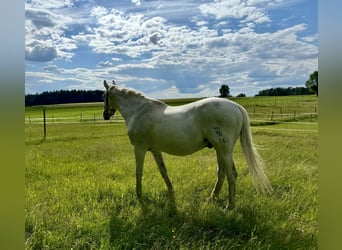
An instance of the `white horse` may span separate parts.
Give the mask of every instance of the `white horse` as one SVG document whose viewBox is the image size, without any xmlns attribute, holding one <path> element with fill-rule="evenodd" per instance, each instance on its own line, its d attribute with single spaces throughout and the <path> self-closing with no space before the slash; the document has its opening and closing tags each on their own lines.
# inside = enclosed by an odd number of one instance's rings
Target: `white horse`
<svg viewBox="0 0 342 250">
<path fill-rule="evenodd" d="M 237 173 L 233 159 L 233 148 L 239 136 L 240 142 L 256 187 L 264 193 L 272 193 L 272 188 L 263 169 L 263 163 L 254 146 L 252 140 L 248 115 L 243 107 L 231 101 L 220 98 L 208 98 L 184 105 L 173 107 L 155 99 L 149 98 L 134 90 L 117 86 L 114 80 L 112 85 L 104 81 L 105 88 L 103 117 L 107 121 L 114 113 L 118 109 L 124 118 L 127 126 L 129 138 L 134 148 L 136 164 L 136 193 L 140 201 L 142 193 L 142 177 L 145 155 L 148 150 L 152 153 L 170 194 L 173 198 L 174 189 L 168 176 L 161 152 L 179 156 L 188 155 L 207 147 L 215 149 L 218 163 L 217 178 L 215 185 L 209 198 L 217 198 L 222 187 L 225 178 L 227 176 L 229 199 L 226 209 L 234 208 L 235 204 L 236 181 Z"/>
</svg>

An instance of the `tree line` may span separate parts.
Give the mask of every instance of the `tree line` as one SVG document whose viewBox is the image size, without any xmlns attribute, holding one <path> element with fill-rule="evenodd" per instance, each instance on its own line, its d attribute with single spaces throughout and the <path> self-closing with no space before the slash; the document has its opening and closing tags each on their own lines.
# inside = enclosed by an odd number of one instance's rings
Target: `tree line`
<svg viewBox="0 0 342 250">
<path fill-rule="evenodd" d="M 25 95 L 25 106 L 47 105 L 54 104 L 74 103 L 95 102 L 99 102 L 104 101 L 102 97 L 104 92 L 103 90 L 59 90 L 55 91 L 49 91 L 43 92 L 39 94 L 29 94 Z"/>
<path fill-rule="evenodd" d="M 298 95 L 305 95 L 314 94 L 315 92 L 305 87 L 290 87 L 286 88 L 278 87 L 276 88 L 272 88 L 259 91 L 257 95 L 255 96 L 279 96 Z"/>
<path fill-rule="evenodd" d="M 254 96 L 279 96 L 300 95 L 306 95 L 315 94 L 315 91 L 312 90 L 306 87 L 289 87 L 285 88 L 281 87 L 278 87 L 276 88 L 265 89 L 258 92 L 259 93 Z M 220 95 L 218 96 L 221 97 L 231 97 L 229 89 L 229 86 L 223 84 L 219 90 Z M 240 93 L 240 94 L 235 97 L 246 97 L 245 93 Z"/>
</svg>

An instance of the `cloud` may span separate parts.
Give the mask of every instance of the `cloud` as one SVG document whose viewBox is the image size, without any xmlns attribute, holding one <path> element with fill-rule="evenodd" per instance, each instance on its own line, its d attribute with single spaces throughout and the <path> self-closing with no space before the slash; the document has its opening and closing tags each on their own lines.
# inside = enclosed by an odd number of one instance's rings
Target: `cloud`
<svg viewBox="0 0 342 250">
<path fill-rule="evenodd" d="M 25 11 L 25 25 L 26 37 L 25 41 L 26 45 L 26 60 L 33 61 L 48 62 L 57 59 L 63 58 L 69 61 L 74 55 L 71 51 L 77 49 L 76 41 L 66 36 L 65 37 L 65 32 L 72 26 L 74 22 L 72 18 L 67 16 L 53 13 L 49 10 L 27 8 Z M 38 5 L 38 2 L 34 3 Z"/>
<path fill-rule="evenodd" d="M 26 6 L 29 7 L 44 9 L 52 9 L 63 8 L 72 7 L 73 5 L 73 0 L 33 0 L 29 1 L 26 1 Z"/>
<path fill-rule="evenodd" d="M 248 1 L 236 0 L 222 0 L 220 1 L 215 1 L 210 3 L 206 3 L 199 6 L 201 13 L 208 16 L 209 15 L 213 16 L 217 19 L 231 18 L 258 23 L 263 23 L 271 21 L 264 9 L 257 7 L 258 1 L 254 1 L 252 4 Z"/>
<path fill-rule="evenodd" d="M 36 93 L 37 86 L 44 87 L 44 91 L 49 91 L 63 89 L 103 89 L 103 79 L 112 79 L 112 75 L 109 75 L 106 68 L 102 69 L 75 68 L 70 69 L 64 68 L 58 68 L 51 65 L 51 67 L 46 66 L 44 72 L 38 72 L 26 70 L 25 75 L 25 93 Z M 53 69 L 57 69 L 60 73 L 53 72 Z"/>
<path fill-rule="evenodd" d="M 113 65 L 111 62 L 107 61 L 100 61 L 97 65 L 97 67 L 112 67 Z"/>
<path fill-rule="evenodd" d="M 61 14 L 57 14 L 52 12 L 51 11 L 46 9 L 42 9 L 26 8 L 25 11 L 25 20 L 26 26 L 32 24 L 34 28 L 39 30 L 45 28 L 55 28 L 62 29 L 62 28 L 66 29 L 69 24 L 73 23 L 73 19 L 70 17 Z"/>
<path fill-rule="evenodd" d="M 120 58 L 116 58 L 114 57 L 110 59 L 114 62 L 119 62 L 123 60 Z"/>
<path fill-rule="evenodd" d="M 310 35 L 302 38 L 303 41 L 310 43 L 316 43 L 318 40 L 318 34 L 313 34 L 315 35 Z"/>
<path fill-rule="evenodd" d="M 133 4 L 137 5 L 135 6 L 140 6 L 141 4 L 141 0 L 131 0 Z"/>
<path fill-rule="evenodd" d="M 134 58 L 141 57 L 144 53 L 148 53 L 152 50 L 157 48 L 162 37 L 167 31 L 164 29 L 166 20 L 161 17 L 148 18 L 140 13 L 125 14 L 127 13 L 115 9 L 107 10 L 102 7 L 96 7 L 90 11 L 92 16 L 96 18 L 96 25 L 86 34 L 78 34 L 71 37 L 77 41 L 88 44 L 91 48 L 98 53 L 111 54 L 116 54 L 125 55 Z"/>
<path fill-rule="evenodd" d="M 44 10 L 30 9 L 26 9 L 25 13 L 25 17 L 26 21 L 30 20 L 34 26 L 38 29 L 40 29 L 46 27 L 54 27 L 56 24 L 52 15 L 50 12 Z"/>
<path fill-rule="evenodd" d="M 58 54 L 56 48 L 52 46 L 49 46 L 49 45 L 37 42 L 33 45 L 28 47 L 25 52 L 25 56 L 26 60 L 30 61 L 34 61 L 45 62 L 51 61 L 58 57 Z"/>
<path fill-rule="evenodd" d="M 58 73 L 62 73 L 62 69 L 61 71 L 56 65 L 52 65 L 53 64 L 43 67 L 43 70 L 47 72 Z"/>
<path fill-rule="evenodd" d="M 152 34 L 149 39 L 151 43 L 155 44 L 159 44 L 158 43 L 162 37 L 159 32 L 158 34 L 157 32 L 153 34 Z"/>
</svg>

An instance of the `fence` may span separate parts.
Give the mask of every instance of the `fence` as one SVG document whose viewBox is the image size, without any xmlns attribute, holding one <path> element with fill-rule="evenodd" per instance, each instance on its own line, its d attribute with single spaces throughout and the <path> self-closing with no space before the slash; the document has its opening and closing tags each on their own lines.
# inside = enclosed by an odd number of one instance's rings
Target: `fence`
<svg viewBox="0 0 342 250">
<path fill-rule="evenodd" d="M 53 114 L 49 114 L 49 112 L 44 109 L 41 117 L 31 117 L 29 116 L 25 117 L 25 124 L 59 124 L 63 123 L 67 124 L 74 123 L 101 123 L 124 122 L 123 117 L 117 112 L 109 121 L 105 121 L 101 113 L 85 114 L 81 113 L 77 116 L 68 116 L 58 117 Z M 273 110 L 266 112 L 257 112 L 256 106 L 250 110 L 246 110 L 249 114 L 251 121 L 266 121 L 287 122 L 299 120 L 306 118 L 315 119 L 318 115 L 316 107 L 312 112 L 303 112 L 303 110 L 292 110 L 292 112 L 285 112 L 282 108 L 277 112 Z"/>
<path fill-rule="evenodd" d="M 46 124 L 71 123 L 91 123 L 108 122 L 108 121 L 104 121 L 102 114 L 97 114 L 95 113 L 91 115 L 82 113 L 78 116 L 68 116 L 60 117 L 53 115 L 49 115 L 49 113 L 44 109 L 42 117 L 30 117 L 32 116 L 25 117 L 25 124 L 40 124 L 44 123 L 44 119 Z M 116 115 L 110 119 L 109 123 L 114 122 L 123 122 L 124 120 L 122 116 L 120 115 Z"/>
</svg>

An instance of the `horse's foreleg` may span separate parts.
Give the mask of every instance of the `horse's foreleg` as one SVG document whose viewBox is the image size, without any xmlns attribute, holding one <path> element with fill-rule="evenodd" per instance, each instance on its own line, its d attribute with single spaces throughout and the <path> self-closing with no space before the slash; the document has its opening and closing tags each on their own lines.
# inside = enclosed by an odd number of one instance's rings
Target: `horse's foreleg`
<svg viewBox="0 0 342 250">
<path fill-rule="evenodd" d="M 142 150 L 137 147 L 134 148 L 135 153 L 136 167 L 136 193 L 139 200 L 141 200 L 142 192 L 142 178 L 144 162 L 146 151 Z"/>
<path fill-rule="evenodd" d="M 151 152 L 155 160 L 159 170 L 167 186 L 169 192 L 172 196 L 174 194 L 174 190 L 171 182 L 168 176 L 164 161 L 161 153 L 156 151 L 153 151 Z"/>
</svg>

